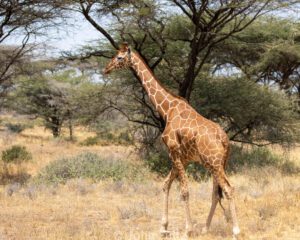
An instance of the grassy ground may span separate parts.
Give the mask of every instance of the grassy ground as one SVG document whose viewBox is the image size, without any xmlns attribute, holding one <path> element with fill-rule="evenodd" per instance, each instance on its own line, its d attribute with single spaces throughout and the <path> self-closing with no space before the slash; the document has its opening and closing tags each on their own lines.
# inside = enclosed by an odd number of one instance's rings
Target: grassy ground
<svg viewBox="0 0 300 240">
<path fill-rule="evenodd" d="M 14 239 L 18 240 L 29 239 L 100 239 L 149 240 L 160 239 L 159 228 L 162 206 L 161 179 L 150 173 L 145 176 L 145 180 L 137 183 L 124 180 L 115 182 L 107 180 L 95 183 L 91 181 L 82 179 L 69 180 L 65 185 L 57 185 L 53 186 L 28 184 L 23 186 L 14 183 L 0 186 L 0 239 Z M 245 170 L 229 177 L 236 188 L 236 198 L 239 220 L 242 233 L 240 239 L 300 239 L 300 176 L 290 175 L 284 175 L 277 169 L 270 167 L 259 169 Z M 137 157 L 134 153 L 133 148 L 117 146 L 102 147 L 98 146 L 84 147 L 77 143 L 71 143 L 64 140 L 52 140 L 50 134 L 41 127 L 31 128 L 17 135 L 1 131 L 0 152 L 13 144 L 21 144 L 27 147 L 33 155 L 33 160 L 25 165 L 24 169 L 31 175 L 35 175 L 46 165 L 51 161 L 63 156 L 72 156 L 87 150 L 97 153 L 102 156 L 120 155 L 127 161 L 138 163 Z M 209 209 L 212 184 L 210 180 L 206 182 L 197 183 L 190 180 L 190 201 L 192 216 L 198 230 L 204 225 Z M 183 239 L 184 229 L 184 210 L 179 198 L 178 182 L 172 186 L 170 197 L 170 218 L 169 229 L 173 232 L 169 239 Z M 227 222 L 220 208 L 217 208 L 216 214 L 213 220 L 211 229 L 208 234 L 195 237 L 194 239 L 231 239 L 231 224 Z M 300 148 L 291 150 L 290 157 L 296 164 L 300 164 Z M 81 141 L 92 134 L 82 129 L 76 134 L 77 142 Z M 282 152 L 278 147 L 273 151 Z M 224 204 L 227 208 L 228 204 L 225 199 Z"/>
</svg>

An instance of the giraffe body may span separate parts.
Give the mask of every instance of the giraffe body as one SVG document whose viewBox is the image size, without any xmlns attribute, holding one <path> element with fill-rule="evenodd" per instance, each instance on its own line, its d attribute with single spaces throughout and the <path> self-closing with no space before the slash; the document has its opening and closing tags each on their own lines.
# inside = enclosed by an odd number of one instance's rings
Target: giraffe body
<svg viewBox="0 0 300 240">
<path fill-rule="evenodd" d="M 192 233 L 192 224 L 189 207 L 189 195 L 187 179 L 185 172 L 186 166 L 192 161 L 200 163 L 212 173 L 213 177 L 213 184 L 212 203 L 203 233 L 207 231 L 209 227 L 217 205 L 220 200 L 220 188 L 224 193 L 229 202 L 233 225 L 233 236 L 239 235 L 239 229 L 237 221 L 234 199 L 234 188 L 229 182 L 225 174 L 225 168 L 229 153 L 229 141 L 227 135 L 219 125 L 205 118 L 196 112 L 184 99 L 173 94 L 165 89 L 155 77 L 152 72 L 139 55 L 131 51 L 127 44 L 123 44 L 116 57 L 114 57 L 105 69 L 105 74 L 115 69 L 126 68 L 130 67 L 135 71 L 139 78 L 153 105 L 166 122 L 166 127 L 162 134 L 162 138 L 168 149 L 170 157 L 173 163 L 172 169 L 165 180 L 163 185 L 164 199 L 164 205 L 161 230 L 162 233 L 167 232 L 168 222 L 168 198 L 171 185 L 174 179 L 178 177 L 180 182 L 181 194 L 184 203 L 186 214 L 186 228 L 187 234 Z"/>
</svg>

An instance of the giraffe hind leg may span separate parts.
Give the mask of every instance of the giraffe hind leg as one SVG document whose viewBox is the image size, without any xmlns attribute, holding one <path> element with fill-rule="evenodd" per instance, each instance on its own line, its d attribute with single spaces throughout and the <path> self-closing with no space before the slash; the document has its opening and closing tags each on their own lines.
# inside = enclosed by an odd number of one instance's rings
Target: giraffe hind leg
<svg viewBox="0 0 300 240">
<path fill-rule="evenodd" d="M 237 219 L 235 203 L 234 196 L 234 188 L 229 182 L 225 174 L 224 170 L 222 170 L 217 173 L 218 174 L 214 173 L 214 174 L 217 180 L 218 185 L 222 188 L 222 190 L 224 193 L 229 202 L 231 216 L 233 224 L 233 236 L 236 237 L 240 232 Z"/>
</svg>

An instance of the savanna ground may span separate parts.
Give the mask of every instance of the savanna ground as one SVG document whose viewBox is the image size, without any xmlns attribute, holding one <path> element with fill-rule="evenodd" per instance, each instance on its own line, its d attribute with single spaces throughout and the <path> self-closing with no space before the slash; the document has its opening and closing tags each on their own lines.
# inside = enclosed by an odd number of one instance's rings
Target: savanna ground
<svg viewBox="0 0 300 240">
<path fill-rule="evenodd" d="M 104 239 L 145 240 L 160 239 L 159 231 L 162 206 L 162 179 L 146 169 L 137 181 L 127 180 L 107 180 L 93 181 L 89 179 L 72 179 L 62 184 L 37 184 L 29 180 L 24 185 L 12 182 L 1 185 L 0 190 L 0 240 L 45 239 Z M 250 170 L 246 168 L 235 174 L 229 176 L 236 189 L 236 201 L 241 231 L 240 239 L 300 239 L 300 175 L 284 173 L 275 167 L 268 166 L 261 168 L 257 167 Z M 1 138 L 0 152 L 15 144 L 23 145 L 32 153 L 33 159 L 21 166 L 22 172 L 26 172 L 33 178 L 47 165 L 54 160 L 64 157 L 73 156 L 86 151 L 93 152 L 106 158 L 117 158 L 135 165 L 143 166 L 132 146 L 83 146 L 79 143 L 93 134 L 82 128 L 76 130 L 76 142 L 70 142 L 62 138 L 54 140 L 49 132 L 42 127 L 36 126 L 25 130 L 19 134 L 12 133 L 3 128 L 0 130 Z M 200 230 L 204 224 L 209 210 L 212 186 L 211 180 L 196 182 L 190 179 L 190 201 L 192 216 L 196 226 L 196 230 Z M 178 182 L 174 182 L 170 194 L 169 229 L 173 232 L 168 239 L 184 239 L 184 222 L 185 216 L 183 207 L 180 201 Z M 224 214 L 218 206 L 209 234 L 196 236 L 194 239 L 231 239 L 231 223 L 227 223 L 228 213 Z M 300 166 L 300 148 L 296 147 L 288 153 L 289 160 Z M 278 146 L 271 149 L 278 154 L 287 154 Z M 227 201 L 223 200 L 224 206 L 228 207 Z M 12 173 L 18 170 L 11 168 Z"/>
</svg>

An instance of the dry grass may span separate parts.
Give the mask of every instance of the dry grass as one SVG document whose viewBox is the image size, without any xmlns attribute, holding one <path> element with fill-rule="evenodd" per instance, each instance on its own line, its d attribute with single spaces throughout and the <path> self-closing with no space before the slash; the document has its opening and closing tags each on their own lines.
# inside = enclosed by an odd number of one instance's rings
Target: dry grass
<svg viewBox="0 0 300 240">
<path fill-rule="evenodd" d="M 1 222 L 0 235 L 4 239 L 123 239 L 160 239 L 158 232 L 160 219 L 162 197 L 159 182 L 151 181 L 138 185 L 124 182 L 101 182 L 97 184 L 82 180 L 74 180 L 57 187 L 29 186 L 25 187 L 13 186 L 2 187 L 0 193 L 1 212 L 0 217 Z M 300 199 L 299 178 L 282 176 L 272 168 L 267 176 L 264 171 L 252 173 L 248 176 L 242 175 L 231 176 L 232 182 L 236 183 L 238 212 L 242 233 L 241 239 L 300 239 L 300 221 L 299 217 Z M 198 183 L 192 182 L 190 187 L 193 218 L 199 229 L 203 226 L 209 207 L 209 197 L 211 189 L 211 183 L 201 184 L 201 190 Z M 171 192 L 170 203 L 170 229 L 173 233 L 170 239 L 182 239 L 184 230 L 184 214 L 182 205 L 179 199 L 178 184 L 174 184 Z M 227 223 L 219 207 L 210 231 L 207 235 L 197 237 L 194 239 L 231 239 L 231 225 Z M 276 185 L 274 175 L 279 178 Z M 252 181 L 258 177 L 263 181 Z M 226 207 L 228 202 L 224 201 Z M 259 190 L 259 194 L 254 193 Z"/>
<path fill-rule="evenodd" d="M 125 159 L 133 161 L 137 160 L 132 147 L 116 146 L 86 146 L 82 147 L 79 143 L 86 138 L 94 135 L 94 134 L 81 127 L 75 129 L 77 143 L 75 143 L 68 141 L 63 138 L 53 139 L 51 133 L 43 127 L 37 126 L 31 129 L 27 129 L 20 134 L 13 134 L 4 130 L 0 131 L 0 152 L 14 145 L 18 144 L 26 147 L 32 154 L 33 160 L 27 164 L 27 173 L 33 176 L 37 174 L 42 167 L 46 166 L 49 162 L 62 157 L 68 157 L 76 155 L 85 151 L 91 151 L 105 157 L 108 154 L 121 155 Z"/>
<path fill-rule="evenodd" d="M 89 180 L 77 179 L 69 181 L 64 185 L 53 186 L 29 185 L 21 186 L 16 183 L 0 187 L 0 239 L 18 240 L 33 239 L 80 239 L 153 240 L 160 239 L 159 228 L 162 207 L 161 180 L 147 176 L 146 182 L 138 183 L 120 181 L 116 182 L 106 181 L 95 183 Z M 300 239 L 300 176 L 283 175 L 275 168 L 270 167 L 261 169 L 246 170 L 234 176 L 230 176 L 231 182 L 235 185 L 239 220 L 242 233 L 240 239 L 265 239 Z M 40 169 L 51 161 L 63 156 L 72 156 L 87 150 L 95 152 L 100 155 L 115 154 L 134 162 L 138 160 L 130 147 L 111 146 L 103 147 L 97 146 L 85 147 L 63 140 L 52 140 L 51 135 L 41 127 L 24 130 L 21 135 L 13 135 L 1 130 L 0 151 L 14 144 L 22 144 L 30 150 L 34 159 L 26 167 L 29 174 L 36 175 Z M 190 181 L 190 198 L 192 215 L 198 230 L 204 225 L 209 210 L 212 181 L 198 183 Z M 169 227 L 172 232 L 170 240 L 184 239 L 184 210 L 179 197 L 179 189 L 177 181 L 173 186 L 170 195 L 170 220 Z M 209 234 L 195 237 L 194 239 L 231 239 L 231 224 L 227 223 L 221 209 L 218 207 Z M 292 160 L 299 165 L 300 161 L 300 147 L 290 152 Z M 80 141 L 93 134 L 81 129 L 75 137 Z M 228 203 L 224 199 L 224 205 L 228 208 Z M 273 150 L 280 152 L 280 148 Z"/>
</svg>

